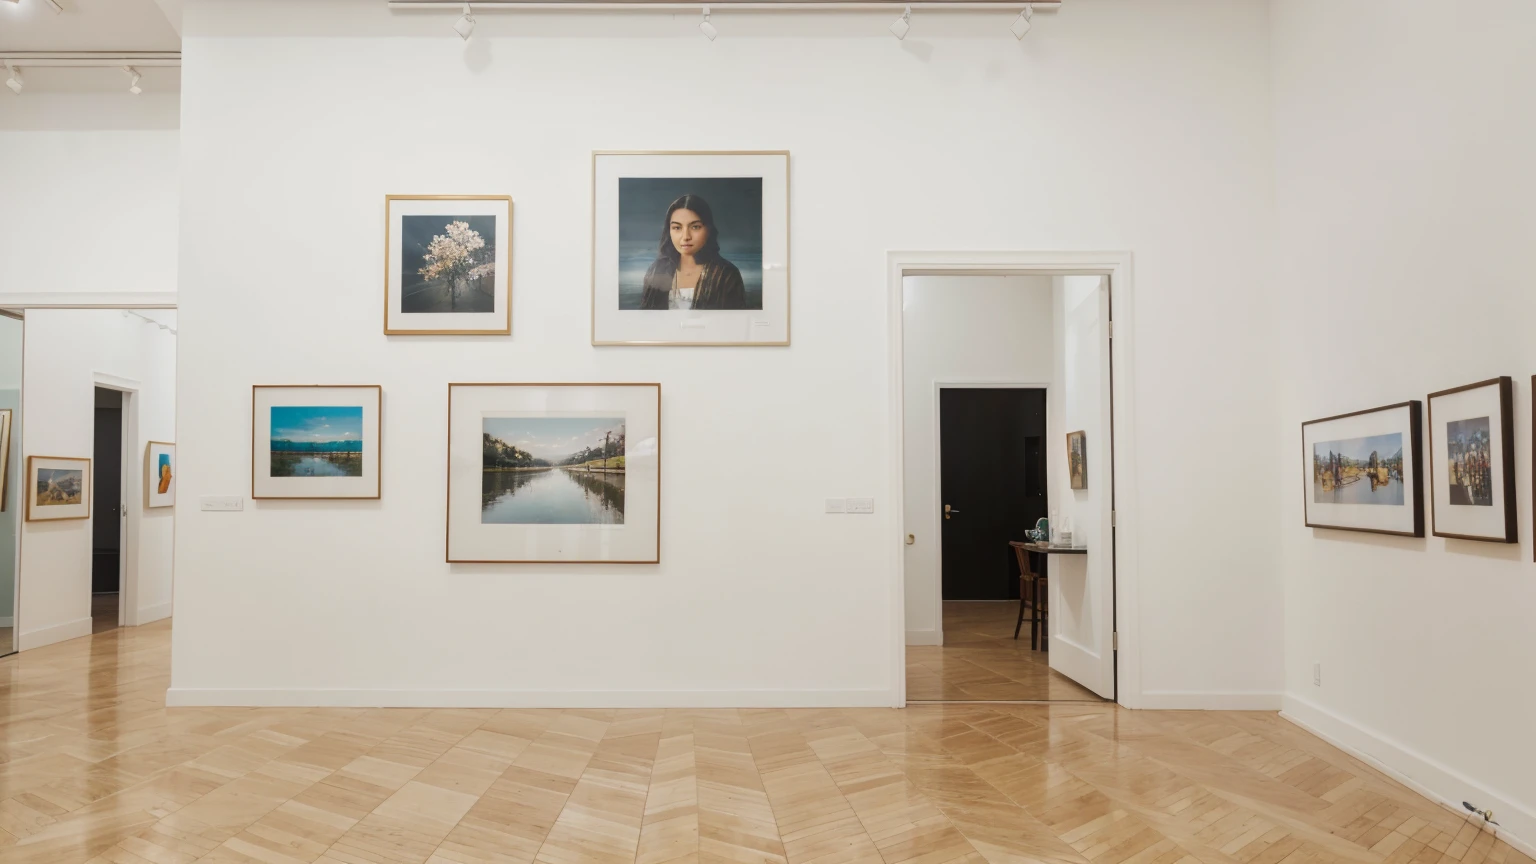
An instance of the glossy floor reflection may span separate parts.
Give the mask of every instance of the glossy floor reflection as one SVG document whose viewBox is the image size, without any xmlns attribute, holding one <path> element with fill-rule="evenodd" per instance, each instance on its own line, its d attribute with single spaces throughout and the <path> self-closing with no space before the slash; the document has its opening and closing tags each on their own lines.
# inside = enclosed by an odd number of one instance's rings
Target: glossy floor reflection
<svg viewBox="0 0 1536 864">
<path fill-rule="evenodd" d="M 881 862 L 1069 862 L 1073 864 L 1311 864 L 1319 861 L 1370 864 L 1531 864 L 1530 858 L 1270 713 L 1128 712 L 1110 704 L 925 706 L 898 710 L 630 710 L 166 709 L 170 622 L 120 629 L 0 659 L 0 860 L 10 864 L 238 862 L 434 862 Z"/>
<path fill-rule="evenodd" d="M 906 648 L 907 699 L 916 701 L 1102 701 L 1098 695 L 1049 668 L 1048 652 L 1030 648 L 1029 623 L 1026 619 L 1017 639 L 1012 638 L 1018 613 L 1018 601 L 944 601 L 943 606 L 944 646 L 910 646 Z"/>
</svg>

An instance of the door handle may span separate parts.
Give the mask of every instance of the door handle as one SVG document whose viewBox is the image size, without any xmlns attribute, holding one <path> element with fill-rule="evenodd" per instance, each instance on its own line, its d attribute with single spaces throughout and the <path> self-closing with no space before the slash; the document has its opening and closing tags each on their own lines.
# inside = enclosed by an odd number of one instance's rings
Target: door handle
<svg viewBox="0 0 1536 864">
<path fill-rule="evenodd" d="M 950 518 L 952 514 L 959 514 L 960 511 L 953 509 L 950 505 L 946 504 L 944 507 L 944 517 L 946 520 Z"/>
</svg>

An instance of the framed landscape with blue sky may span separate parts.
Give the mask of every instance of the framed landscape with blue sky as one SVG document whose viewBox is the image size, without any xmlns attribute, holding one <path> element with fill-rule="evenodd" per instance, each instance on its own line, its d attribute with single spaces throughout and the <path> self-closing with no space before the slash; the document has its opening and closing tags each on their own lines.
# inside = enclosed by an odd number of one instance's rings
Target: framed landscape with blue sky
<svg viewBox="0 0 1536 864">
<path fill-rule="evenodd" d="M 252 414 L 252 498 L 380 498 L 380 434 L 381 388 L 377 385 L 314 385 L 280 386 L 257 385 L 253 389 Z"/>
</svg>

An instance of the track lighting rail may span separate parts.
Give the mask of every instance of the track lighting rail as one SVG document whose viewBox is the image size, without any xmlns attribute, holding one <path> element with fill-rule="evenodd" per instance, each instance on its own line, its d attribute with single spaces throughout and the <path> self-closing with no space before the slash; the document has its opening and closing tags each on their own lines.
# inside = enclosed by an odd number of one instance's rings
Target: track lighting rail
<svg viewBox="0 0 1536 864">
<path fill-rule="evenodd" d="M 104 68 L 117 67 L 181 67 L 181 52 L 120 52 L 93 51 L 77 52 L 11 51 L 0 50 L 0 64 L 18 67 Z"/>
</svg>

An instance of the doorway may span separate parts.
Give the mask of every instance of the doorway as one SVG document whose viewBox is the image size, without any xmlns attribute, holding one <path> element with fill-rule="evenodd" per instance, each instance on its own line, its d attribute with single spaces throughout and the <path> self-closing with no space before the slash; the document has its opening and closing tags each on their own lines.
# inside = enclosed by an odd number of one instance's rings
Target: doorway
<svg viewBox="0 0 1536 864">
<path fill-rule="evenodd" d="M 95 390 L 93 464 L 92 529 L 91 617 L 93 634 L 113 629 L 121 625 L 123 521 L 122 480 L 124 428 L 123 395 L 121 391 L 97 386 Z"/>
<path fill-rule="evenodd" d="M 1128 273 L 1126 256 L 1073 253 L 1061 256 L 1021 253 L 891 253 L 892 357 L 897 364 L 901 532 L 906 546 L 901 560 L 905 669 L 901 701 L 1100 701 L 1118 698 L 1117 651 L 1121 638 L 1116 610 L 1118 554 L 1114 504 L 1120 485 L 1113 446 L 1120 419 L 1112 385 L 1122 374 L 1111 349 L 1111 277 Z M 1076 538 L 1068 555 L 1055 546 L 1041 554 L 1021 554 L 1010 543 L 1025 543 L 1041 515 Z M 1068 433 L 1077 445 L 1078 461 L 1069 459 Z M 1021 610 L 1021 588 L 1035 602 Z M 1097 266 L 1072 266 L 1074 258 Z"/>
</svg>

